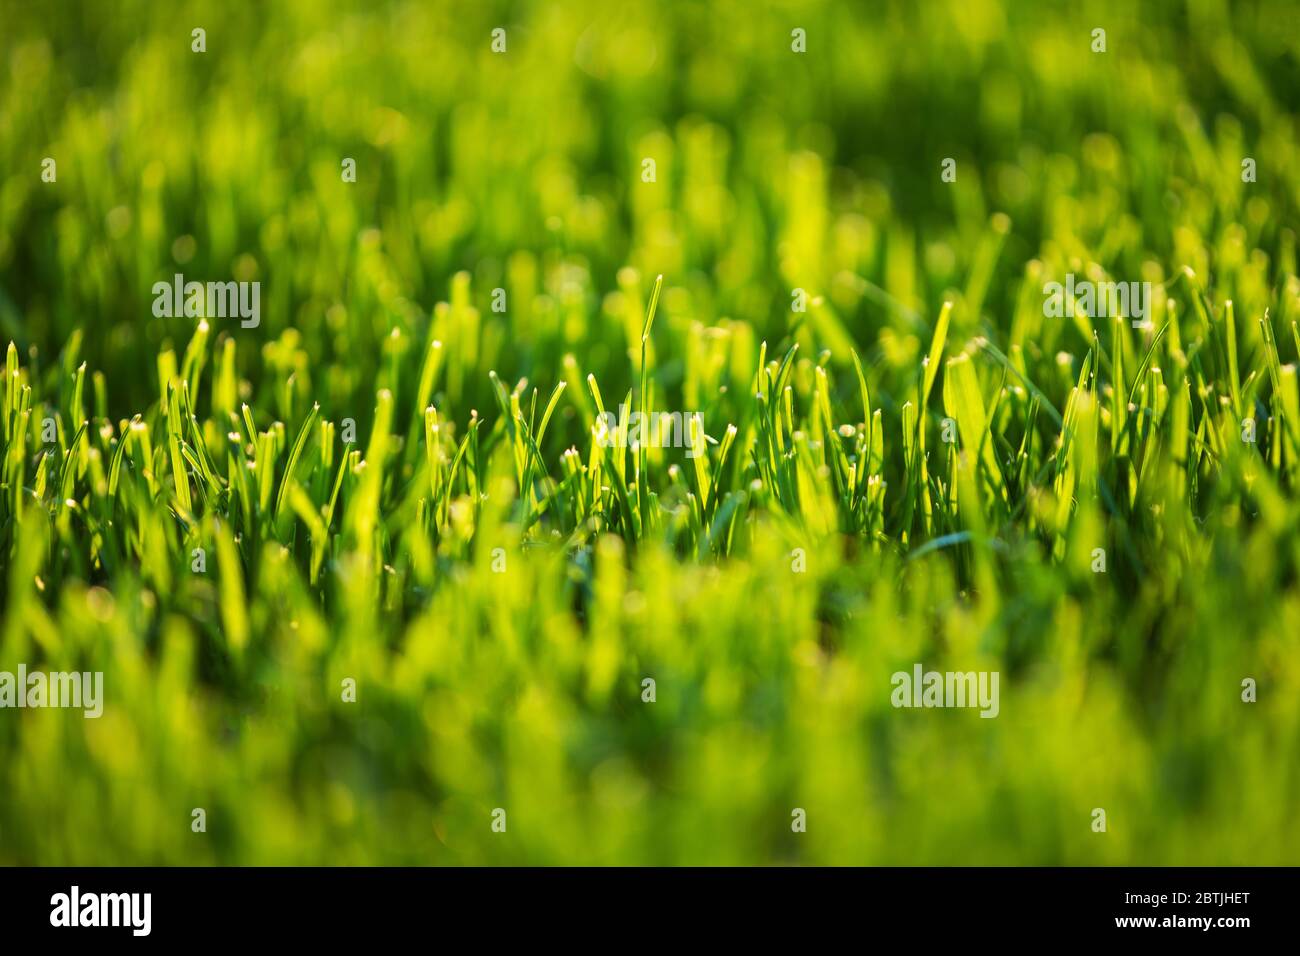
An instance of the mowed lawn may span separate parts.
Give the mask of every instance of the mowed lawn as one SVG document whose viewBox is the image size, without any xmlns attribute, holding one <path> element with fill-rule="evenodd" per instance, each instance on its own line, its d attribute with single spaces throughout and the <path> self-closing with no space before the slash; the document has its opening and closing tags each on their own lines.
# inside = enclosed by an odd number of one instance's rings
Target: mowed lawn
<svg viewBox="0 0 1300 956">
<path fill-rule="evenodd" d="M 650 3 L 205 3 L 0 3 L 0 607 L 0 864 L 1287 864 L 1300 854 L 1300 390 L 1297 379 L 1300 38 L 1290 0 L 1115 2 Z M 102 708 L 30 706 L 20 671 L 102 673 Z M 925 698 L 909 674 L 967 674 L 997 702 Z"/>
</svg>

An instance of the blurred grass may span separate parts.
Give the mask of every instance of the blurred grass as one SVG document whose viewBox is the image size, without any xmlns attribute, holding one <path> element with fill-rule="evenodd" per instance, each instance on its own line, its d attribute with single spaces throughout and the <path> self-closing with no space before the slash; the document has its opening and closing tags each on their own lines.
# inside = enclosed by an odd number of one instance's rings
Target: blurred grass
<svg viewBox="0 0 1300 956">
<path fill-rule="evenodd" d="M 99 721 L 68 711 L 0 711 L 0 863 L 1287 863 L 1296 860 L 1300 679 L 1296 218 L 1300 38 L 1285 2 L 1093 3 L 336 4 L 96 6 L 0 2 L 0 340 L 8 341 L 0 502 L 0 667 L 104 670 L 107 705 Z M 1001 715 L 892 709 L 888 675 L 918 661 L 937 669 L 1001 671 Z M 1150 330 L 1109 318 L 1045 319 L 1040 289 L 1067 274 L 1156 284 Z M 262 323 L 153 317 L 151 285 L 179 271 L 191 280 L 260 280 Z M 592 427 L 628 396 L 641 408 L 702 412 L 708 451 L 601 449 Z M 790 833 L 791 808 L 808 810 L 808 833 Z M 190 808 L 207 809 L 208 833 L 190 832 Z M 1259 703 L 1240 702 L 1242 678 L 1259 681 Z M 489 51 L 495 26 L 508 29 L 508 54 Z M 941 441 L 942 418 L 957 420 L 959 445 Z M 58 160 L 58 183 L 40 181 L 43 157 Z M 507 834 L 490 831 L 492 808 L 508 810 Z M 808 53 L 790 52 L 792 28 L 807 30 Z M 1092 808 L 1107 809 L 1109 832 L 1091 832 Z M 357 159 L 357 183 L 341 182 L 341 158 Z M 1239 440 L 1244 417 L 1258 419 L 1257 443 Z M 1241 182 L 1242 157 L 1258 161 L 1258 182 Z M 957 159 L 957 182 L 940 182 L 942 158 Z M 791 312 L 793 288 L 809 292 L 809 311 Z M 207 30 L 207 53 L 189 52 L 196 26 Z"/>
</svg>

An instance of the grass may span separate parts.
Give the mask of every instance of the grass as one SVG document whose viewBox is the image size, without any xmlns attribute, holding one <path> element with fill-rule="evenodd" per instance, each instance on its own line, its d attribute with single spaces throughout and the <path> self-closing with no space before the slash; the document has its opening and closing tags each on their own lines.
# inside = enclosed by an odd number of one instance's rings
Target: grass
<svg viewBox="0 0 1300 956">
<path fill-rule="evenodd" d="M 1298 852 L 1300 426 L 1295 37 L 1278 30 L 1285 4 L 1155 4 L 1160 20 L 1138 23 L 1126 4 L 1092 4 L 1082 13 L 965 2 L 885 5 L 875 18 L 844 5 L 443 8 L 285 3 L 255 23 L 221 5 L 150 15 L 14 7 L 0 51 L 0 330 L 8 344 L 0 422 L 0 666 L 104 671 L 105 713 L 0 710 L 0 863 L 1287 864 Z M 926 668 L 1001 672 L 1000 716 L 891 707 L 890 674 Z M 173 275 L 262 282 L 262 321 L 152 316 L 150 288 Z M 1066 277 L 1153 283 L 1150 321 L 1044 315 L 1043 286 Z M 681 449 L 603 442 L 601 414 L 700 412 Z M 1090 29 L 1108 24 L 1109 53 L 1089 53 Z M 809 53 L 790 53 L 790 25 L 808 29 Z M 489 31 L 507 24 L 509 53 L 491 54 Z M 209 52 L 190 53 L 190 28 L 203 24 Z M 41 157 L 57 157 L 58 182 L 40 181 Z M 1241 182 L 1241 157 L 1258 160 L 1258 181 Z M 339 177 L 343 156 L 357 157 L 357 183 Z M 922 29 L 925 16 L 951 17 L 953 30 Z M 794 807 L 808 811 L 807 833 L 790 832 Z"/>
</svg>

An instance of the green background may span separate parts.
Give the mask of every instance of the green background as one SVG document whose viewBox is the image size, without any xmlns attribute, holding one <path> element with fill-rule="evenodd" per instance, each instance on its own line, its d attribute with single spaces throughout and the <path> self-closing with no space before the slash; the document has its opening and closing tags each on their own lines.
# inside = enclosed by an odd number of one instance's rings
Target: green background
<svg viewBox="0 0 1300 956">
<path fill-rule="evenodd" d="M 1300 99 L 1300 38 L 1291 1 L 766 3 L 0 3 L 0 346 L 8 344 L 0 454 L 0 669 L 103 670 L 106 713 L 0 709 L 0 864 L 1238 864 L 1293 863 L 1300 848 L 1300 561 L 1296 106 Z M 1000 672 L 1000 712 L 893 709 L 889 676 L 920 661 L 927 669 Z M 1151 329 L 1111 317 L 1045 318 L 1041 286 L 1067 275 L 1154 284 Z M 591 433 L 599 408 L 701 412 L 709 451 L 602 449 Z M 152 315 L 154 282 L 260 281 L 262 323 Z M 807 810 L 807 833 L 791 832 L 792 808 Z"/>
</svg>

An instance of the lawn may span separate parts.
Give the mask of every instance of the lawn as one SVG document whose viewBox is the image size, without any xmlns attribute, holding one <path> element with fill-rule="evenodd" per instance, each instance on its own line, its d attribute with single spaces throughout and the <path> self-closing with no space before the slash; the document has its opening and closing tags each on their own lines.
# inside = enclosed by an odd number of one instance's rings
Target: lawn
<svg viewBox="0 0 1300 956">
<path fill-rule="evenodd" d="M 1300 280 L 1298 276 L 1300 37 L 1291 0 L 1116 2 L 454 2 L 0 3 L 0 604 L 0 864 L 1204 864 L 1288 864 L 1300 859 Z M 7 705 L 2 675 L 29 672 L 102 673 L 102 710 Z M 938 706 L 920 692 L 926 672 L 996 675 L 997 707 Z"/>
</svg>

